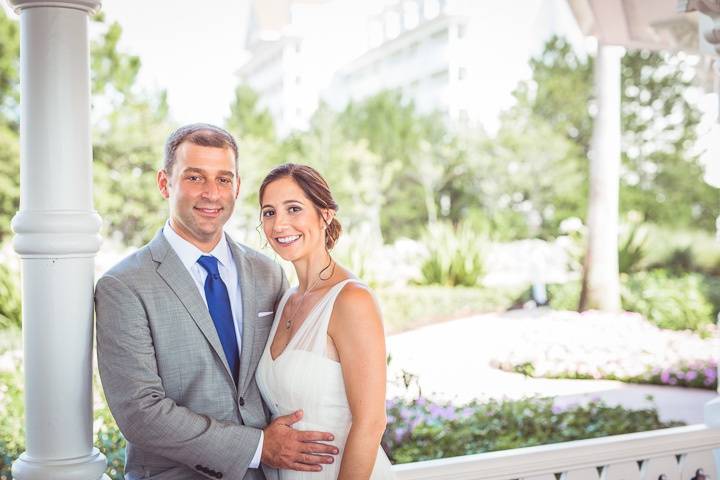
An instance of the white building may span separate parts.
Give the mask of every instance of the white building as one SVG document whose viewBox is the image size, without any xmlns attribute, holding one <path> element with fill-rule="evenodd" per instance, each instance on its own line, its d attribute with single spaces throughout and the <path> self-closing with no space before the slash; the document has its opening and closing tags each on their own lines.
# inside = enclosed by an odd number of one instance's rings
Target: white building
<svg viewBox="0 0 720 480">
<path fill-rule="evenodd" d="M 469 0 L 380 0 L 373 2 L 342 0 L 309 2 L 286 0 L 284 9 L 271 11 L 274 2 L 254 1 L 249 23 L 247 47 L 251 58 L 240 70 L 240 78 L 261 94 L 261 104 L 271 110 L 281 136 L 294 129 L 303 129 L 322 99 L 338 110 L 352 100 L 360 100 L 385 89 L 399 89 L 423 111 L 440 110 L 456 121 L 478 123 L 492 130 L 496 126 L 498 113 L 513 104 L 511 93 L 519 81 L 530 76 L 527 60 L 541 51 L 545 41 L 553 35 L 565 36 L 581 52 L 584 48 L 584 37 L 566 0 L 527 0 L 522 3 Z"/>
</svg>

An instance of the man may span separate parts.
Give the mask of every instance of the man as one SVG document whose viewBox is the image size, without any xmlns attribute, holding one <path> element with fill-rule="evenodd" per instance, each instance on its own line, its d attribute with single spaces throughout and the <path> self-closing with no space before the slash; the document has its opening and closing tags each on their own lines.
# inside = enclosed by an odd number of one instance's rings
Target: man
<svg viewBox="0 0 720 480">
<path fill-rule="evenodd" d="M 332 463 L 336 448 L 323 442 L 334 438 L 329 433 L 296 431 L 290 426 L 302 417 L 302 411 L 278 418 L 267 426 L 267 413 L 253 377 L 273 320 L 273 310 L 287 285 L 280 266 L 256 252 L 233 242 L 222 230 L 232 213 L 240 186 L 237 164 L 237 147 L 230 133 L 205 123 L 181 127 L 169 137 L 166 145 L 164 168 L 157 173 L 157 186 L 169 205 L 169 220 L 151 242 L 110 269 L 96 284 L 97 349 L 99 369 L 108 404 L 126 440 L 126 478 L 179 479 L 213 478 L 240 479 L 277 479 L 276 467 L 317 472 L 323 463 Z"/>
</svg>

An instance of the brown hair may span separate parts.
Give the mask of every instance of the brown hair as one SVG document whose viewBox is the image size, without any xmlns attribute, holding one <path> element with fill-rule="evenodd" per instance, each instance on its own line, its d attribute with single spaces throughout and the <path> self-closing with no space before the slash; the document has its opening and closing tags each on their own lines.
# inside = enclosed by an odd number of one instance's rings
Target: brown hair
<svg viewBox="0 0 720 480">
<path fill-rule="evenodd" d="M 333 198 L 326 180 L 311 166 L 289 163 L 274 168 L 264 179 L 259 190 L 259 200 L 262 206 L 262 200 L 266 187 L 271 183 L 282 178 L 291 178 L 303 190 L 304 194 L 308 197 L 319 212 L 322 209 L 328 209 L 337 212 L 339 207 Z M 326 236 L 325 243 L 327 250 L 331 250 L 340 236 L 342 229 L 340 222 L 334 216 L 330 222 L 325 222 L 326 226 Z"/>
<path fill-rule="evenodd" d="M 183 126 L 171 133 L 166 142 L 165 147 L 164 163 L 163 167 L 169 175 L 176 160 L 176 153 L 181 144 L 187 141 L 193 144 L 206 147 L 227 148 L 233 152 L 235 161 L 235 173 L 238 174 L 238 150 L 236 142 L 230 133 L 223 129 L 213 125 L 202 123 L 196 123 Z"/>
</svg>

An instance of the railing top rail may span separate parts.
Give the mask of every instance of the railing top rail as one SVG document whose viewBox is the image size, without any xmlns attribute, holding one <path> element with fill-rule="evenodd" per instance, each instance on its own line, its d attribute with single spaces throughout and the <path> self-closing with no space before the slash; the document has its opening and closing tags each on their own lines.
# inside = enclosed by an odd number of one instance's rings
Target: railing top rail
<svg viewBox="0 0 720 480">
<path fill-rule="evenodd" d="M 682 454 L 716 448 L 720 448 L 720 428 L 711 428 L 701 424 L 696 425 L 552 444 L 508 450 L 397 465 L 393 468 L 405 480 L 415 480 L 435 478 L 451 478 L 461 480 L 479 479 L 488 480 L 530 477 L 551 471 L 558 472 L 617 463 L 651 458 L 672 454 Z"/>
</svg>

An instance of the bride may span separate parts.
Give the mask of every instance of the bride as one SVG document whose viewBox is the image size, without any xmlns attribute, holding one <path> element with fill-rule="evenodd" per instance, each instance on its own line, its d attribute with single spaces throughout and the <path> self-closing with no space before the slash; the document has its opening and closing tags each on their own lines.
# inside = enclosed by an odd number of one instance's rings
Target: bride
<svg viewBox="0 0 720 480">
<path fill-rule="evenodd" d="M 386 425 L 385 407 L 386 359 L 383 325 L 378 306 L 370 290 L 348 271 L 333 260 L 329 253 L 341 233 L 341 227 L 335 215 L 338 208 L 325 181 L 317 171 L 305 165 L 285 164 L 272 170 L 263 181 L 259 193 L 263 230 L 271 247 L 284 259 L 292 262 L 300 285 L 286 291 L 279 303 L 266 347 L 258 365 L 256 379 L 262 395 L 274 418 L 293 414 L 302 419 L 293 425 L 299 429 L 325 431 L 334 434 L 339 453 L 334 461 L 329 457 L 318 459 L 308 447 L 308 463 L 318 460 L 326 465 L 312 467 L 313 472 L 280 470 L 280 479 L 394 479 L 388 458 L 379 445 Z"/>
</svg>

